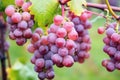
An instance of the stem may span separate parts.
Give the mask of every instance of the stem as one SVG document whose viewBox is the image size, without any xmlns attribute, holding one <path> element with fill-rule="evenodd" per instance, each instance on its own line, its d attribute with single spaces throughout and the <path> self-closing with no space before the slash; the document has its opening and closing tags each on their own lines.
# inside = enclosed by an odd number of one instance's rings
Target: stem
<svg viewBox="0 0 120 80">
<path fill-rule="evenodd" d="M 87 2 L 87 7 L 89 7 L 99 9 L 103 10 L 108 8 L 107 5 L 103 4 L 91 3 Z M 120 8 L 119 7 L 111 6 L 112 10 L 118 12 L 120 11 Z"/>
<path fill-rule="evenodd" d="M 2 48 L 0 50 L 0 54 L 1 66 L 2 76 L 2 80 L 7 80 L 6 66 L 5 61 L 5 56 L 4 43 L 4 37 L 5 27 L 6 27 L 4 23 L 3 22 L 3 18 L 1 14 L 0 16 L 0 39 Z"/>
<path fill-rule="evenodd" d="M 8 60 L 8 67 L 11 68 L 11 63 L 9 53 L 10 52 L 6 51 L 6 55 Z"/>
<path fill-rule="evenodd" d="M 108 0 L 105 0 L 109 11 L 114 17 L 114 18 L 118 19 L 118 17 L 114 12 L 111 7 Z"/>
<path fill-rule="evenodd" d="M 87 10 L 86 12 L 89 12 L 95 15 L 100 16 L 104 18 L 106 18 L 106 16 L 98 13 L 96 12 L 91 11 Z"/>
</svg>

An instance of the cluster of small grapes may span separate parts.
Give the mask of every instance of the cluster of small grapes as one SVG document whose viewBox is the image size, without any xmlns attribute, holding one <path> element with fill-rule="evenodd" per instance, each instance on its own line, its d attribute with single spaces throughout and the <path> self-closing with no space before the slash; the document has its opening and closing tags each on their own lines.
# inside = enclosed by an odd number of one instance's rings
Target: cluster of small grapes
<svg viewBox="0 0 120 80">
<path fill-rule="evenodd" d="M 90 18 L 91 15 L 85 12 L 84 11 L 80 17 L 76 16 L 72 16 L 71 20 L 73 20 L 71 21 L 75 24 L 75 28 L 78 34 L 78 39 L 76 40 L 77 48 L 76 55 L 74 56 L 74 60 L 80 63 L 83 63 L 85 59 L 89 58 L 90 55 L 89 52 L 91 48 L 91 40 L 89 35 L 88 28 L 89 30 L 92 26 L 91 22 L 87 19 Z"/>
<path fill-rule="evenodd" d="M 32 38 L 31 39 L 31 44 L 28 45 L 28 51 L 32 53 L 34 53 L 34 54 L 31 59 L 31 63 L 35 65 L 34 68 L 34 69 L 38 74 L 38 76 L 40 80 L 44 80 L 45 78 L 50 79 L 54 78 L 54 73 L 53 66 L 54 64 L 51 58 L 54 53 L 50 50 L 50 44 L 49 46 L 48 36 L 43 35 L 43 30 L 41 28 L 37 28 L 33 34 Z"/>
<path fill-rule="evenodd" d="M 10 26 L 10 31 L 9 35 L 10 39 L 15 40 L 16 40 L 16 43 L 20 46 L 21 46 L 26 43 L 27 39 L 28 39 L 32 37 L 32 31 L 31 29 L 34 24 L 33 17 L 29 12 L 29 9 L 27 9 L 31 6 L 31 2 L 26 2 L 23 0 L 15 0 L 15 4 L 17 5 L 13 6 L 15 5 L 8 5 L 10 6 L 6 7 L 5 12 L 7 16 L 6 20 L 7 22 Z"/>
<path fill-rule="evenodd" d="M 64 18 L 62 16 L 58 15 L 54 17 L 54 22 L 50 27 L 48 30 L 48 34 L 47 36 L 43 35 L 43 33 L 42 29 L 38 28 L 37 28 L 33 34 L 33 35 L 31 39 L 31 43 L 28 47 L 28 51 L 35 54 L 33 56 L 31 59 L 31 61 L 34 65 L 35 63 L 35 71 L 38 72 L 38 76 L 41 80 L 46 79 L 44 78 L 50 79 L 54 78 L 54 74 L 53 65 L 56 65 L 58 67 L 71 67 L 76 61 L 80 62 L 80 63 L 84 61 L 84 59 L 89 57 L 89 52 L 87 52 L 91 49 L 90 42 L 90 37 L 88 35 L 87 28 L 80 33 L 77 31 L 76 27 L 73 22 L 64 20 Z M 78 26 L 80 24 L 79 22 Z"/>
<path fill-rule="evenodd" d="M 104 48 L 103 49 L 104 52 L 108 55 L 109 55 L 110 59 L 106 59 L 102 61 L 102 65 L 109 71 L 111 72 L 115 70 L 116 69 L 120 70 L 120 36 L 118 32 L 117 34 L 116 27 L 116 23 L 113 23 L 109 24 L 106 28 L 106 29 L 104 27 L 99 27 L 98 29 L 98 33 L 101 34 L 105 32 L 105 29 L 106 31 L 106 36 L 103 40 L 103 41 L 105 44 Z"/>
</svg>

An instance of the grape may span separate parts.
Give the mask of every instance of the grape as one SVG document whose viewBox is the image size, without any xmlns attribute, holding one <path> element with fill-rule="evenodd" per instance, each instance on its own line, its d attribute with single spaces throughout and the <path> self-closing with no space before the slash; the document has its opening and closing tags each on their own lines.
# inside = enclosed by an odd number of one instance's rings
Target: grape
<svg viewBox="0 0 120 80">
<path fill-rule="evenodd" d="M 120 70 L 120 63 L 118 62 L 116 62 L 115 65 L 116 69 Z"/>
<path fill-rule="evenodd" d="M 40 58 L 35 61 L 35 65 L 40 68 L 44 67 L 45 63 L 44 59 Z"/>
<path fill-rule="evenodd" d="M 68 48 L 69 50 L 75 48 L 76 46 L 75 42 L 72 40 L 68 39 L 66 43 L 67 50 Z"/>
<path fill-rule="evenodd" d="M 48 52 L 48 53 L 44 55 L 44 59 L 47 60 L 51 60 L 51 57 L 55 54 L 51 51 Z"/>
<path fill-rule="evenodd" d="M 42 70 L 43 69 L 36 67 L 38 66 L 34 66 L 35 73 L 36 72 L 41 72 Z"/>
<path fill-rule="evenodd" d="M 63 60 L 63 65 L 67 67 L 71 67 L 73 65 L 74 61 L 72 57 L 68 55 L 64 57 Z"/>
<path fill-rule="evenodd" d="M 23 20 L 28 21 L 32 18 L 31 17 L 30 13 L 26 12 L 23 12 L 22 15 Z"/>
<path fill-rule="evenodd" d="M 22 46 L 25 42 L 26 44 L 26 39 L 24 38 L 16 38 L 16 43 L 20 46 Z"/>
<path fill-rule="evenodd" d="M 23 32 L 23 36 L 28 39 L 32 37 L 32 33 L 31 29 L 27 28 L 29 29 L 27 29 Z"/>
<path fill-rule="evenodd" d="M 98 33 L 101 34 L 103 34 L 105 32 L 105 28 L 103 27 L 99 27 L 98 29 Z"/>
<path fill-rule="evenodd" d="M 22 6 L 24 2 L 24 0 L 15 0 L 15 4 L 18 6 Z"/>
<path fill-rule="evenodd" d="M 57 29 L 58 31 L 59 26 L 57 26 L 54 24 L 53 23 L 50 27 L 50 32 L 55 33 L 56 33 Z"/>
<path fill-rule="evenodd" d="M 43 55 L 46 54 L 47 50 L 48 52 L 48 47 L 43 45 L 42 44 L 39 48 L 39 52 Z"/>
<path fill-rule="evenodd" d="M 84 26 L 80 24 L 80 25 L 75 26 L 78 33 L 82 33 L 84 29 Z"/>
<path fill-rule="evenodd" d="M 22 30 L 28 29 L 27 28 L 28 25 L 26 21 L 22 21 L 18 23 L 18 28 Z"/>
<path fill-rule="evenodd" d="M 65 28 L 67 32 L 73 31 L 72 30 L 74 26 L 73 22 L 66 22 L 63 24 L 63 28 Z"/>
<path fill-rule="evenodd" d="M 43 58 L 43 56 L 44 55 L 40 54 L 39 50 L 35 50 L 34 52 L 34 56 L 38 59 L 39 58 Z"/>
<path fill-rule="evenodd" d="M 53 53 L 57 53 L 58 51 L 58 47 L 54 45 L 52 45 L 50 49 Z"/>
<path fill-rule="evenodd" d="M 37 34 L 41 35 L 43 34 L 43 30 L 41 28 L 37 28 L 35 31 L 35 33 L 39 33 Z"/>
<path fill-rule="evenodd" d="M 75 25 L 79 25 L 80 23 L 80 21 L 78 17 L 76 17 L 72 19 L 72 21 Z"/>
<path fill-rule="evenodd" d="M 8 24 L 12 24 L 13 23 L 11 19 L 11 17 L 7 16 L 6 20 Z"/>
<path fill-rule="evenodd" d="M 57 38 L 56 34 L 52 33 L 51 32 L 48 36 L 48 41 L 51 43 L 55 43 L 55 42 Z"/>
<path fill-rule="evenodd" d="M 22 6 L 22 10 L 28 12 L 30 10 L 28 9 L 31 5 L 31 2 L 25 2 Z"/>
<path fill-rule="evenodd" d="M 66 43 L 64 38 L 57 38 L 55 44 L 56 42 L 57 47 L 60 47 L 58 48 L 65 46 L 65 42 Z"/>
<path fill-rule="evenodd" d="M 92 27 L 92 23 L 91 22 L 87 20 L 85 23 L 85 27 L 86 29 L 90 29 Z"/>
<path fill-rule="evenodd" d="M 53 62 L 57 64 L 60 64 L 62 61 L 62 57 L 59 55 L 58 54 L 54 54 L 52 57 Z"/>
<path fill-rule="evenodd" d="M 35 21 L 32 20 L 28 21 L 28 27 L 31 28 L 33 27 L 34 23 L 34 22 Z"/>
<path fill-rule="evenodd" d="M 57 15 L 53 18 L 55 19 L 53 20 L 55 25 L 59 26 L 61 23 L 62 25 L 62 23 L 64 19 L 61 15 Z"/>
<path fill-rule="evenodd" d="M 32 56 L 31 61 L 32 64 L 35 64 L 36 58 L 35 56 Z"/>
<path fill-rule="evenodd" d="M 13 32 L 10 32 L 9 34 L 9 38 L 13 40 L 17 39 L 16 38 Z"/>
<path fill-rule="evenodd" d="M 33 44 L 29 44 L 27 49 L 30 53 L 34 53 L 35 49 Z"/>
<path fill-rule="evenodd" d="M 32 37 L 32 41 L 37 42 L 40 38 L 39 34 L 35 33 L 33 33 Z"/>
<path fill-rule="evenodd" d="M 14 24 L 15 23 L 19 23 L 22 19 L 22 17 L 20 13 L 17 12 L 15 13 L 11 16 L 11 18 Z"/>
<path fill-rule="evenodd" d="M 48 36 L 42 36 L 41 38 L 41 42 L 44 46 L 45 45 L 49 44 L 48 39 L 47 41 Z"/>
<path fill-rule="evenodd" d="M 54 71 L 51 71 L 47 73 L 46 77 L 49 79 L 53 79 L 54 77 Z"/>
<path fill-rule="evenodd" d="M 77 40 L 78 36 L 78 33 L 74 30 L 72 30 L 72 31 L 68 33 L 68 38 L 72 40 Z"/>
<path fill-rule="evenodd" d="M 88 18 L 88 17 L 87 13 L 83 13 L 79 18 L 81 18 L 79 19 L 85 22 Z"/>
<path fill-rule="evenodd" d="M 85 53 L 85 51 L 81 51 L 78 53 L 78 57 L 84 58 L 85 56 L 86 51 Z"/>
<path fill-rule="evenodd" d="M 45 63 L 45 68 L 48 69 L 52 67 L 53 66 L 53 62 L 50 60 L 46 60 Z"/>
<path fill-rule="evenodd" d="M 120 37 L 118 33 L 113 33 L 111 36 L 112 41 L 116 42 L 120 40 Z"/>
<path fill-rule="evenodd" d="M 59 55 L 63 57 L 68 55 L 68 49 L 66 48 L 59 48 L 58 53 Z"/>
<path fill-rule="evenodd" d="M 114 63 L 110 62 L 108 62 L 107 66 L 106 64 L 106 69 L 111 72 L 115 70 L 115 68 Z"/>
<path fill-rule="evenodd" d="M 39 78 L 39 79 L 43 80 L 47 77 L 46 76 L 45 72 L 40 72 L 38 76 Z"/>
<path fill-rule="evenodd" d="M 59 38 L 63 38 L 67 35 L 67 31 L 63 28 L 58 28 L 57 32 L 56 33 Z"/>
<path fill-rule="evenodd" d="M 20 37 L 22 36 L 22 31 L 21 31 L 17 29 L 13 32 L 13 33 L 15 37 L 19 38 Z"/>
<path fill-rule="evenodd" d="M 13 5 L 10 5 L 6 7 L 5 12 L 7 16 L 11 16 L 15 13 L 15 9 Z"/>
<path fill-rule="evenodd" d="M 114 58 L 116 61 L 120 61 L 120 52 L 116 52 L 118 53 L 115 53 Z"/>
<path fill-rule="evenodd" d="M 108 28 L 106 31 L 106 35 L 109 37 L 111 37 L 112 34 L 116 32 L 115 31 L 113 28 Z"/>
</svg>

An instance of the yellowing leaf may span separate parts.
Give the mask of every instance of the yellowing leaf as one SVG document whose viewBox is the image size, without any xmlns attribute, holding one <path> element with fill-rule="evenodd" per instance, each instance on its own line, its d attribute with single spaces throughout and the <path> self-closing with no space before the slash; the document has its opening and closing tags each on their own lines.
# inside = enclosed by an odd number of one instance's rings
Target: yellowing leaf
<svg viewBox="0 0 120 80">
<path fill-rule="evenodd" d="M 70 11 L 74 13 L 75 15 L 80 16 L 82 12 L 84 12 L 83 4 L 85 7 L 86 5 L 86 1 L 84 0 L 71 0 L 69 3 Z"/>
</svg>

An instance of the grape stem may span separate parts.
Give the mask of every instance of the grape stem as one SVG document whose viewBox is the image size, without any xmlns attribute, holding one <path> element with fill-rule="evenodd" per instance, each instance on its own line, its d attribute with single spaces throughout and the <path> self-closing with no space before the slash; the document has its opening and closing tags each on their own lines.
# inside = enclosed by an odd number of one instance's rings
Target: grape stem
<svg viewBox="0 0 120 80">
<path fill-rule="evenodd" d="M 85 11 L 88 12 L 98 16 L 100 16 L 106 19 L 106 16 L 102 14 L 99 14 L 99 13 L 87 10 Z"/>
<path fill-rule="evenodd" d="M 87 2 L 87 7 L 89 7 L 99 9 L 104 10 L 108 8 L 107 5 L 103 4 L 91 3 Z M 112 10 L 118 12 L 120 11 L 120 8 L 119 7 L 111 6 Z"/>
<path fill-rule="evenodd" d="M 6 54 L 8 62 L 8 67 L 11 68 L 11 64 L 9 52 L 7 51 L 6 50 Z"/>
<path fill-rule="evenodd" d="M 104 0 L 106 1 L 106 5 L 107 5 L 109 11 L 115 19 L 118 19 L 119 18 L 112 9 L 110 5 L 108 0 Z"/>
</svg>

